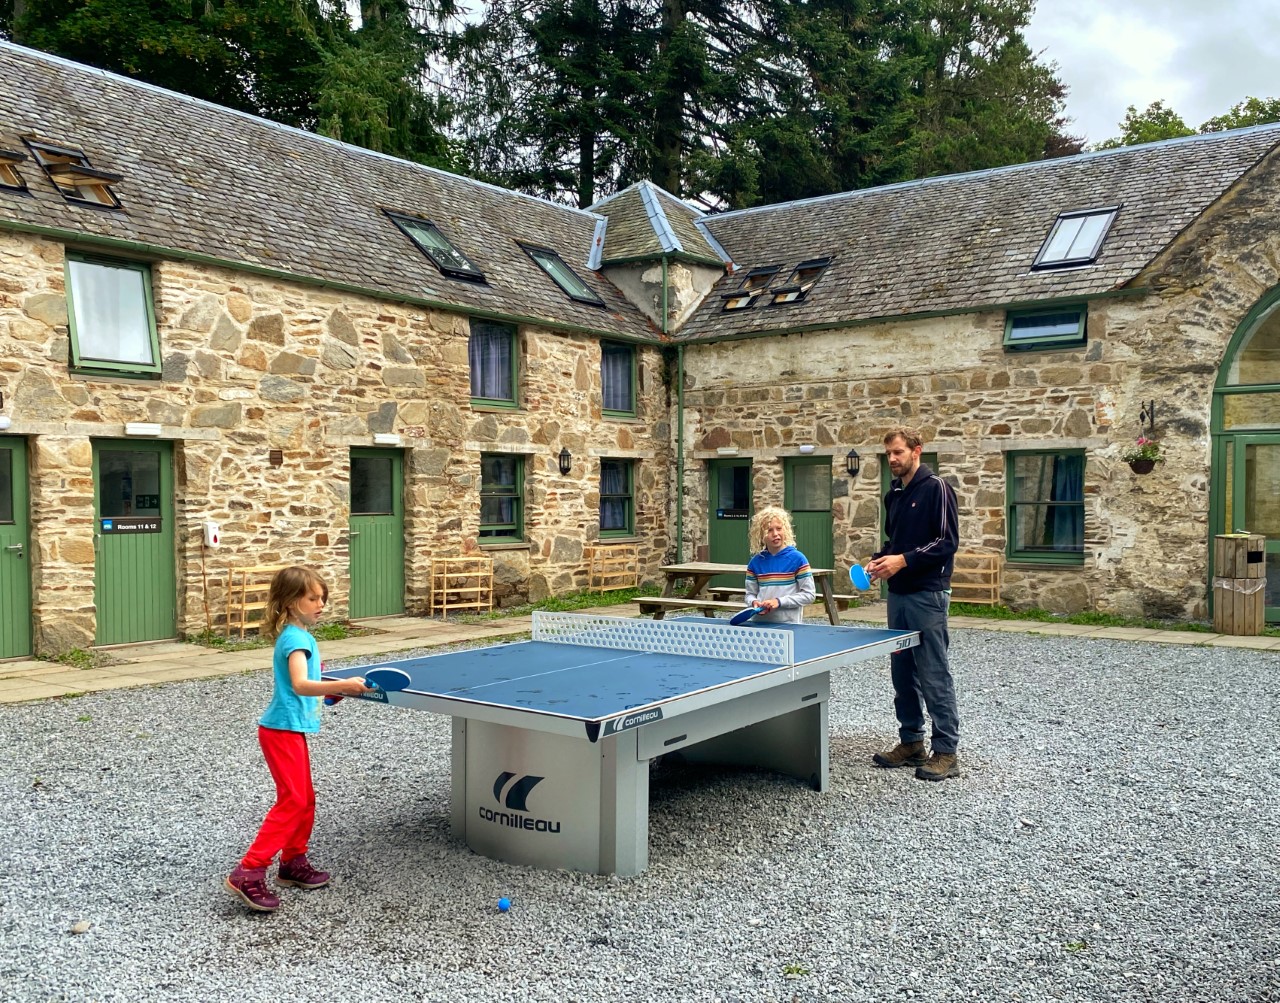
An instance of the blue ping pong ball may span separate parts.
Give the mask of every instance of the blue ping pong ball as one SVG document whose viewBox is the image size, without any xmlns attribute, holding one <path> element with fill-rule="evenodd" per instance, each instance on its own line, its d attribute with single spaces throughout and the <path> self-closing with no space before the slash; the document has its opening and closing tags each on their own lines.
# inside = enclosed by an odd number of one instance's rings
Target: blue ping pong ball
<svg viewBox="0 0 1280 1003">
<path fill-rule="evenodd" d="M 509 910 L 511 904 L 509 898 L 503 897 L 499 899 L 497 904 L 499 911 L 505 912 Z"/>
</svg>

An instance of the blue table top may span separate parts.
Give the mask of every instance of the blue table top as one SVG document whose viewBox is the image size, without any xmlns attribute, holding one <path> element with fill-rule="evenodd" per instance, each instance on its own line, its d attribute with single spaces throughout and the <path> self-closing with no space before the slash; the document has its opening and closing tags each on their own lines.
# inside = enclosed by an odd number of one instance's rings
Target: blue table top
<svg viewBox="0 0 1280 1003">
<path fill-rule="evenodd" d="M 637 707 L 648 706 L 767 673 L 792 668 L 734 660 L 621 650 L 541 641 L 520 641 L 423 657 L 377 663 L 402 669 L 413 678 L 406 691 L 473 703 L 552 714 L 587 721 L 599 721 Z M 796 665 L 872 647 L 912 635 L 906 631 L 807 624 L 761 624 L 762 628 L 789 630 L 792 634 Z M 371 665 L 327 671 L 329 679 L 361 675 Z M 725 625 L 728 621 L 690 617 L 679 619 Z M 749 623 L 737 629 L 759 629 Z"/>
</svg>

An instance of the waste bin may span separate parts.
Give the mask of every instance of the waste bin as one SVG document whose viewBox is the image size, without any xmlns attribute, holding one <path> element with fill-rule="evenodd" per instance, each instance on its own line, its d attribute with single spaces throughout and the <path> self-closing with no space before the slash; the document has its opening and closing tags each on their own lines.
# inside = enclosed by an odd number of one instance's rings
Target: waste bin
<svg viewBox="0 0 1280 1003">
<path fill-rule="evenodd" d="M 1261 635 L 1265 627 L 1265 589 L 1267 580 L 1265 566 L 1265 536 L 1261 534 L 1235 533 L 1216 535 L 1215 540 L 1213 592 L 1214 606 L 1214 628 L 1217 633 L 1233 635 Z"/>
</svg>

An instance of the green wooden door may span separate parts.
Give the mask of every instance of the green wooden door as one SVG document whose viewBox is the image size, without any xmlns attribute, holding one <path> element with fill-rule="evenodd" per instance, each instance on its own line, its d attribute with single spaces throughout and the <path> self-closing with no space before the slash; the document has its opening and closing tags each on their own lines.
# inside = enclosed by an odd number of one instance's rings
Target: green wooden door
<svg viewBox="0 0 1280 1003">
<path fill-rule="evenodd" d="M 97 612 L 96 644 L 105 645 L 175 638 L 176 634 L 176 564 L 174 543 L 172 449 L 169 442 L 104 441 L 93 442 L 93 461 L 95 492 L 95 600 Z"/>
<path fill-rule="evenodd" d="M 30 573 L 27 475 L 25 441 L 18 438 L 0 437 L 0 659 L 31 654 L 31 578 Z"/>
<path fill-rule="evenodd" d="M 751 462 L 749 458 L 709 461 L 709 502 L 708 525 L 709 561 L 713 563 L 745 564 L 753 554 L 749 535 L 750 520 L 752 513 L 751 484 Z M 721 575 L 712 579 L 710 585 L 742 587 L 741 576 Z"/>
<path fill-rule="evenodd" d="M 807 456 L 788 458 L 784 460 L 785 506 L 791 515 L 796 538 L 796 546 L 807 558 L 812 568 L 833 569 L 834 555 L 832 516 L 832 486 L 830 457 Z"/>
<path fill-rule="evenodd" d="M 399 614 L 404 612 L 405 570 L 403 483 L 403 453 L 392 449 L 352 448 L 351 454 L 350 575 L 351 579 L 350 616 L 356 618 Z"/>
<path fill-rule="evenodd" d="M 1268 623 L 1280 622 L 1280 434 L 1238 434 L 1229 437 L 1226 446 L 1226 488 L 1225 509 L 1228 514 L 1228 527 L 1220 532 L 1245 532 L 1262 534 L 1266 537 L 1265 546 L 1266 557 L 1265 618 Z"/>
</svg>

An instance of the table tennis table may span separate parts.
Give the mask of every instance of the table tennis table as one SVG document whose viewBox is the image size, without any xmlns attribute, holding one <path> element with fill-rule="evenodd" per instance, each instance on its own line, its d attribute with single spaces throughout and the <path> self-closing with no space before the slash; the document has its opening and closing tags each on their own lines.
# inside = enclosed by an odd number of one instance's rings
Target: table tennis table
<svg viewBox="0 0 1280 1003">
<path fill-rule="evenodd" d="M 809 624 L 729 625 L 726 620 L 686 617 L 659 621 L 597 615 L 535 612 L 532 639 L 383 663 L 406 671 L 413 681 L 402 691 L 364 696 L 392 705 L 447 714 L 452 718 L 451 830 L 474 851 L 499 860 L 532 866 L 634 876 L 648 866 L 649 762 L 658 756 L 677 752 L 692 761 L 753 765 L 800 778 L 821 792 L 828 787 L 828 709 L 831 671 L 917 645 L 917 632 Z M 326 670 L 329 679 L 361 675 L 373 666 Z"/>
</svg>

